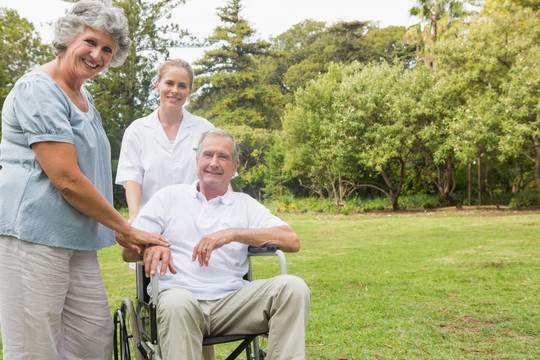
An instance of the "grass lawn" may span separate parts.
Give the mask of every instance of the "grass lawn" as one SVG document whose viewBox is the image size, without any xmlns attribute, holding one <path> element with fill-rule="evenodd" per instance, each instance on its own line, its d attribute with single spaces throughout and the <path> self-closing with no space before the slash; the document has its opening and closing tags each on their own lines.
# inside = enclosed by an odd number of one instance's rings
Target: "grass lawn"
<svg viewBox="0 0 540 360">
<path fill-rule="evenodd" d="M 346 216 L 314 215 L 282 215 L 301 237 L 302 250 L 298 253 L 287 255 L 289 272 L 304 278 L 313 293 L 306 348 L 307 359 L 540 359 L 540 213 L 520 214 L 505 212 L 503 216 L 493 216 L 495 212 L 444 213 L 434 212 L 418 214 L 393 214 Z M 118 307 L 124 296 L 134 297 L 134 273 L 120 259 L 118 246 L 100 251 L 100 260 L 112 310 Z M 276 258 L 254 258 L 256 277 L 267 277 L 280 272 Z M 225 347 L 219 345 L 216 349 L 218 359 L 224 358 Z"/>
</svg>

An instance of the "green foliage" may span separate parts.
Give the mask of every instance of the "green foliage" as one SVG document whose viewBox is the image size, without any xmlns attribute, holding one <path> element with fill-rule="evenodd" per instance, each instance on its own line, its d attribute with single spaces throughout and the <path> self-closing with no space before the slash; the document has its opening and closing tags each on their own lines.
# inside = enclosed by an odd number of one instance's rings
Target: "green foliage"
<svg viewBox="0 0 540 360">
<path fill-rule="evenodd" d="M 533 190 L 526 190 L 516 193 L 515 195 L 509 203 L 509 207 L 513 209 L 518 209 L 527 208 L 533 206 L 540 206 L 540 195 L 537 191 Z"/>
<path fill-rule="evenodd" d="M 398 208 L 397 202 L 405 176 L 405 166 L 415 152 L 426 125 L 437 127 L 433 124 L 440 114 L 427 115 L 428 111 L 436 111 L 437 107 L 423 108 L 420 102 L 434 78 L 421 67 L 406 71 L 401 64 L 391 65 L 387 63 L 373 64 L 363 66 L 358 63 L 347 65 L 330 64 L 327 72 L 302 89 L 296 90 L 294 103 L 288 106 L 283 120 L 284 142 L 287 152 L 284 159 L 284 169 L 293 176 L 300 177 L 304 185 L 320 196 L 334 198 L 336 205 L 344 205 L 344 198 L 361 187 L 370 187 L 383 193 L 390 199 L 393 208 Z M 452 109 L 433 101 L 443 111 L 450 113 Z"/>
<path fill-rule="evenodd" d="M 380 28 L 371 23 L 358 21 L 346 22 L 339 22 L 328 26 L 324 23 L 311 20 L 306 20 L 295 25 L 285 32 L 273 39 L 268 57 L 259 59 L 268 82 L 279 85 L 284 93 L 294 92 L 298 88 L 306 86 L 309 82 L 320 74 L 328 71 L 328 64 L 333 63 L 349 64 L 356 61 L 364 63 L 375 62 L 393 62 L 397 60 L 406 63 L 410 66 L 414 61 L 414 45 L 407 44 L 403 38 L 405 31 L 405 27 L 396 27 Z"/>
<path fill-rule="evenodd" d="M 413 43 L 417 43 L 417 53 L 427 67 L 434 68 L 437 64 L 426 47 L 440 40 L 445 38 L 450 30 L 466 21 L 468 17 L 472 16 L 476 12 L 466 10 L 465 3 L 478 5 L 479 0 L 466 0 L 462 1 L 450 0 L 417 0 L 417 4 L 410 9 L 410 15 L 419 18 L 420 23 L 412 26 L 407 31 L 406 38 Z"/>
<path fill-rule="evenodd" d="M 482 14 L 464 30 L 456 28 L 446 40 L 431 45 L 430 49 L 439 67 L 437 72 L 453 84 L 459 95 L 460 102 L 448 126 L 451 131 L 448 135 L 449 142 L 454 144 L 453 151 L 462 161 L 470 162 L 475 158 L 483 156 L 493 159 L 507 159 L 523 153 L 536 164 L 535 179 L 540 193 L 540 148 L 535 144 L 540 143 L 539 107 L 540 73 L 534 62 L 540 55 L 540 21 L 535 13 L 529 9 L 507 3 L 485 8 Z"/>
<path fill-rule="evenodd" d="M 0 54 L 3 54 L 0 58 L 0 109 L 2 108 L 5 98 L 18 79 L 33 68 L 52 59 L 53 58 L 52 47 L 42 44 L 40 36 L 36 32 L 33 24 L 24 18 L 21 18 L 15 10 L 0 7 Z"/>
<path fill-rule="evenodd" d="M 275 196 L 271 199 L 264 201 L 264 204 L 275 213 L 315 213 L 342 214 L 346 215 L 374 211 L 392 211 L 392 205 L 387 197 L 356 197 L 348 199 L 343 208 L 336 208 L 335 204 L 332 199 L 325 199 L 313 197 L 296 197 L 289 195 Z M 433 195 L 423 194 L 421 195 L 407 195 L 400 198 L 401 209 L 407 211 L 422 209 L 434 209 L 450 205 L 439 195 Z"/>
<path fill-rule="evenodd" d="M 192 96 L 189 107 L 193 112 L 205 117 L 216 125 L 222 127 L 236 125 L 246 125 L 252 128 L 279 129 L 279 115 L 283 105 L 283 99 L 279 88 L 262 83 L 253 57 L 266 52 L 269 44 L 262 41 L 253 41 L 254 32 L 241 15 L 241 0 L 230 0 L 225 7 L 219 9 L 218 15 L 223 24 L 215 29 L 213 35 L 207 39 L 207 45 L 213 48 L 206 52 L 203 58 L 194 63 L 196 76 L 194 86 L 197 90 Z"/>
<path fill-rule="evenodd" d="M 432 209 L 439 208 L 450 204 L 446 201 L 439 195 L 418 194 L 416 195 L 402 196 L 400 202 L 401 207 L 404 209 Z"/>
</svg>

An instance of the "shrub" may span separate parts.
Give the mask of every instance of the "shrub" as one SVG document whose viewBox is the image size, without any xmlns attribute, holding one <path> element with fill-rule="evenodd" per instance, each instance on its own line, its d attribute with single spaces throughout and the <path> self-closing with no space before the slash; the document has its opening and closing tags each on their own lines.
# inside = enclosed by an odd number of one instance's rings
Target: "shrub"
<svg viewBox="0 0 540 360">
<path fill-rule="evenodd" d="M 509 207 L 513 209 L 518 209 L 527 207 L 540 205 L 540 194 L 535 190 L 524 190 L 515 194 L 515 195 L 509 203 Z"/>
</svg>

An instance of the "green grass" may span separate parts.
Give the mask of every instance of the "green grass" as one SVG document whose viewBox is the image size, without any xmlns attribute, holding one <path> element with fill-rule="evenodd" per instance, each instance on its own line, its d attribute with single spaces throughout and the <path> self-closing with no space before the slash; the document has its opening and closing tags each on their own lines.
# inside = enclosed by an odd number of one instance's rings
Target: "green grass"
<svg viewBox="0 0 540 360">
<path fill-rule="evenodd" d="M 283 215 L 300 236 L 303 249 L 298 253 L 287 255 L 289 272 L 304 278 L 313 293 L 306 348 L 307 359 L 540 359 L 540 214 L 518 214 L 506 212 L 504 216 L 486 216 L 493 213 L 476 212 L 471 215 L 432 212 L 412 215 L 395 214 L 346 216 L 340 215 L 287 214 Z M 134 273 L 120 259 L 118 246 L 100 251 L 101 264 L 112 310 L 118 307 L 123 296 L 134 297 Z M 254 258 L 255 276 L 268 277 L 280 272 L 276 258 Z M 225 347 L 219 345 L 216 349 L 218 359 L 224 358 Z"/>
</svg>

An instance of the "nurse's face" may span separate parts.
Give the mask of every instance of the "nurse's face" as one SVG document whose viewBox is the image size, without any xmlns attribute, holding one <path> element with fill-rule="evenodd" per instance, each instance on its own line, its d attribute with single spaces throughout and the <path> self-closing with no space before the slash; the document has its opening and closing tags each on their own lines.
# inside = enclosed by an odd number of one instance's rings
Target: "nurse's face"
<svg viewBox="0 0 540 360">
<path fill-rule="evenodd" d="M 171 66 L 163 73 L 161 80 L 156 82 L 156 89 L 160 95 L 160 106 L 164 108 L 181 110 L 187 99 L 190 95 L 192 90 L 190 86 L 190 77 L 188 72 L 184 68 L 176 66 Z"/>
</svg>

